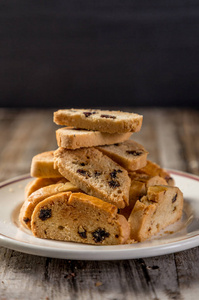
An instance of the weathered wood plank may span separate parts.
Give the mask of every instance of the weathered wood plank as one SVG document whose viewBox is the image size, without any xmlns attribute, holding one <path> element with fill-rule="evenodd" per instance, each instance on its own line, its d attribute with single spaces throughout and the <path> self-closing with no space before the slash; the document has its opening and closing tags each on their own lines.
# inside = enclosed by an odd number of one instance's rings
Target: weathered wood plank
<svg viewBox="0 0 199 300">
<path fill-rule="evenodd" d="M 45 299 L 47 298 L 52 299 L 107 299 L 143 299 L 190 299 L 189 297 L 192 293 L 197 294 L 199 288 L 198 281 L 198 263 L 194 267 L 195 261 L 194 262 L 195 250 L 189 250 L 176 254 L 176 261 L 173 254 L 159 257 L 135 260 L 104 262 L 73 261 L 45 258 L 22 254 L 14 251 L 4 251 L 4 266 L 1 267 L 1 296 L 5 295 L 10 299 Z M 178 273 L 174 272 L 177 267 Z M 36 289 L 37 293 L 33 293 Z M 186 258 L 190 255 L 189 259 Z"/>
<path fill-rule="evenodd" d="M 41 152 L 57 148 L 56 144 L 55 131 L 56 127 L 52 120 L 52 113 L 48 111 L 49 112 L 39 111 L 41 112 L 35 111 L 36 112 L 23 111 L 22 113 L 18 113 L 15 119 L 11 124 L 7 126 L 6 134 L 3 135 L 1 139 L 2 149 L 0 155 L 0 163 L 1 167 L 0 180 L 4 179 L 29 172 L 30 164 L 33 156 Z"/>
<path fill-rule="evenodd" d="M 150 160 L 155 162 L 159 164 L 161 163 L 159 154 L 159 150 L 157 146 L 158 139 L 156 127 L 157 125 L 156 121 L 157 111 L 156 109 L 139 109 L 141 110 L 137 111 L 143 115 L 143 124 L 140 132 L 132 134 L 132 139 L 134 139 L 139 143 L 143 145 L 149 153 L 148 157 Z"/>
<path fill-rule="evenodd" d="M 184 251 L 180 253 L 175 254 L 176 270 L 177 270 L 179 287 L 184 298 L 185 299 L 196 299 L 198 298 L 199 290 L 199 247 L 197 247 L 186 251 Z"/>
<path fill-rule="evenodd" d="M 199 176 L 199 137 L 199 111 L 193 111 L 187 110 L 182 112 L 181 116 L 182 120 L 182 130 L 181 139 L 183 143 L 184 147 L 184 152 L 185 160 L 187 163 L 187 171 L 191 173 L 198 174 Z"/>
<path fill-rule="evenodd" d="M 186 171 L 186 165 L 182 155 L 182 145 L 179 141 L 178 131 L 179 129 L 178 123 L 179 121 L 178 115 L 176 110 L 158 110 L 155 118 L 156 126 L 157 141 L 156 146 L 158 149 L 160 157 L 160 165 L 163 167 L 173 169 L 181 170 Z"/>
</svg>

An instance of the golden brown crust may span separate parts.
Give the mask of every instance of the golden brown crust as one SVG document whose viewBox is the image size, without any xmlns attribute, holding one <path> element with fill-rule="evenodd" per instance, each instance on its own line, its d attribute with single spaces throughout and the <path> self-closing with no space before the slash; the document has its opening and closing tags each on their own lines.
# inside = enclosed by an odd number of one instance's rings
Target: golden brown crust
<svg viewBox="0 0 199 300">
<path fill-rule="evenodd" d="M 56 178 L 36 178 L 32 180 L 26 185 L 25 190 L 25 199 L 31 195 L 32 193 L 41 188 L 46 186 L 54 184 L 60 182 L 67 182 L 67 179 L 63 178 L 65 177 L 58 178 L 58 177 Z"/>
<path fill-rule="evenodd" d="M 31 168 L 30 173 L 32 177 L 47 178 L 59 178 L 63 176 L 54 168 L 54 151 L 48 151 L 35 155 L 32 159 Z"/>
<path fill-rule="evenodd" d="M 67 183 L 59 183 L 46 186 L 37 190 L 28 197 L 23 204 L 20 211 L 19 219 L 22 225 L 30 230 L 31 218 L 33 211 L 37 204 L 45 199 L 50 196 L 61 192 L 74 191 L 79 191 L 80 189 L 75 186 L 71 183 L 69 182 L 65 182 Z"/>
</svg>

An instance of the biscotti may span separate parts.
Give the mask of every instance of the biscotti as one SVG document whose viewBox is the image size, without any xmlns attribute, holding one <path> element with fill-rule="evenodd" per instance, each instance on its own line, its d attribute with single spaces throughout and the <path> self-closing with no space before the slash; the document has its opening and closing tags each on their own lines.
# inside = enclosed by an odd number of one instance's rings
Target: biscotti
<svg viewBox="0 0 199 300">
<path fill-rule="evenodd" d="M 65 183 L 63 182 L 69 181 L 63 177 L 61 178 L 56 177 L 58 178 L 35 178 L 28 183 L 25 188 L 25 199 L 31 195 L 32 193 L 41 188 L 46 186 L 54 184 L 59 182 Z"/>
<path fill-rule="evenodd" d="M 111 133 L 113 134 L 98 131 L 84 130 L 77 129 L 69 127 L 63 127 L 65 128 L 61 128 L 56 131 L 56 135 L 57 143 L 59 147 L 63 147 L 69 149 L 76 149 L 84 147 L 90 147 L 102 145 L 108 145 L 116 143 L 120 143 L 125 141 L 129 139 L 131 135 L 131 132 L 123 133 Z"/>
<path fill-rule="evenodd" d="M 54 113 L 54 122 L 59 125 L 63 125 L 82 129 L 95 130 L 102 132 L 114 133 L 136 132 L 140 131 L 142 124 L 143 116 L 138 114 L 118 111 L 99 110 L 87 109 L 62 109 L 64 110 L 59 110 Z"/>
<path fill-rule="evenodd" d="M 43 152 L 34 156 L 32 159 L 31 168 L 30 173 L 32 177 L 47 178 L 51 178 L 62 177 L 62 176 L 58 171 L 58 170 L 54 168 L 54 151 L 46 151 L 48 152 Z"/>
<path fill-rule="evenodd" d="M 66 241 L 70 241 L 88 244 L 101 245 L 109 245 L 124 244 L 129 239 L 130 227 L 127 221 L 124 217 L 117 214 L 117 207 L 101 200 L 81 193 L 73 193 L 68 192 L 55 195 L 48 198 L 38 204 L 33 212 L 31 226 L 33 234 L 40 238 Z"/>
<path fill-rule="evenodd" d="M 167 181 L 168 185 L 173 186 L 174 186 L 174 180 L 166 170 L 162 168 L 157 164 L 148 160 L 146 166 L 141 168 L 142 169 L 137 170 L 137 173 L 143 173 L 152 176 L 159 176 L 163 178 Z"/>
<path fill-rule="evenodd" d="M 115 205 L 119 208 L 122 208 L 128 205 L 129 199 L 130 179 L 127 171 L 104 154 L 100 151 L 95 148 L 84 148 L 73 150 L 69 150 L 64 148 L 60 148 L 56 150 L 54 154 L 54 158 L 55 164 L 61 174 L 71 182 L 78 187 L 83 191 L 88 194 L 99 198 L 103 200 L 111 203 Z"/>
<path fill-rule="evenodd" d="M 117 144 L 107 146 L 97 147 L 97 149 L 101 151 L 106 155 L 110 157 L 111 159 L 115 161 L 127 170 L 129 171 L 133 171 L 139 169 L 143 167 L 147 164 L 147 157 L 148 153 L 143 146 L 132 140 L 128 140 L 124 142 Z"/>
<path fill-rule="evenodd" d="M 76 192 L 81 190 L 80 189 L 69 182 L 65 182 L 67 183 L 60 183 L 54 184 L 47 186 L 41 188 L 32 193 L 24 202 L 21 208 L 19 218 L 20 221 L 23 226 L 30 229 L 31 219 L 31 218 L 33 211 L 37 204 L 46 198 L 52 195 L 62 192 L 72 191 Z"/>
<path fill-rule="evenodd" d="M 146 174 L 140 174 L 135 172 L 131 172 L 133 173 L 130 173 L 131 183 L 129 197 L 129 205 L 125 207 L 126 208 L 120 210 L 120 213 L 126 217 L 128 219 L 135 204 L 137 200 L 138 200 L 143 196 L 147 194 L 147 191 L 148 187 L 156 185 L 167 185 L 167 183 L 165 179 L 159 176 L 150 176 Z"/>
<path fill-rule="evenodd" d="M 180 219 L 182 215 L 183 203 L 183 194 L 178 188 L 173 186 L 174 182 L 169 173 L 153 162 L 147 160 L 148 152 L 144 147 L 131 139 L 132 133 L 140 131 L 143 117 L 137 114 L 118 111 L 113 111 L 94 109 L 64 109 L 54 112 L 54 122 L 59 125 L 67 126 L 56 130 L 56 139 L 59 148 L 55 151 L 49 151 L 41 153 L 33 157 L 31 165 L 31 176 L 36 178 L 25 187 L 25 200 L 20 212 L 19 219 L 23 227 L 31 230 L 35 237 L 47 239 L 96 245 L 116 245 L 140 242 L 150 238 L 164 228 Z"/>
<path fill-rule="evenodd" d="M 141 242 L 147 239 L 156 234 L 167 226 L 176 222 L 180 219 L 182 215 L 183 205 L 183 195 L 179 188 L 175 187 L 167 186 L 153 186 L 148 188 L 147 195 L 142 197 L 141 199 L 137 201 L 128 220 L 131 227 L 131 238 Z"/>
</svg>

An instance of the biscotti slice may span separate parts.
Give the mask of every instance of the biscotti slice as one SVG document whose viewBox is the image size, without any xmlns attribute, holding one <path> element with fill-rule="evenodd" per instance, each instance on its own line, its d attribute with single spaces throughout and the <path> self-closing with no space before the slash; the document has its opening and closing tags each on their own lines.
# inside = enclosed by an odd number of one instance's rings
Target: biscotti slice
<svg viewBox="0 0 199 300">
<path fill-rule="evenodd" d="M 48 152 L 43 152 L 39 154 L 34 156 L 32 159 L 31 168 L 30 173 L 32 177 L 47 178 L 53 178 L 62 177 L 62 176 L 58 171 L 58 170 L 54 168 L 54 154 L 53 156 L 54 151 L 46 151 Z"/>
<path fill-rule="evenodd" d="M 67 181 L 68 180 L 63 177 L 59 178 L 58 177 L 56 178 L 36 178 L 32 180 L 26 185 L 25 190 L 25 199 L 31 195 L 32 193 L 41 188 L 46 186 L 54 184 L 59 182 L 63 182 L 63 183 Z"/>
<path fill-rule="evenodd" d="M 144 174 L 137 174 L 136 172 L 132 172 L 131 174 L 130 172 L 131 183 L 129 195 L 129 205 L 125 207 L 126 208 L 120 210 L 120 213 L 126 217 L 128 219 L 135 204 L 137 200 L 138 200 L 143 196 L 147 194 L 147 191 L 148 187 L 156 185 L 167 185 L 167 183 L 165 179 L 159 176 L 151 176 Z"/>
<path fill-rule="evenodd" d="M 30 229 L 31 219 L 32 213 L 35 207 L 38 203 L 42 201 L 46 198 L 52 195 L 57 194 L 61 192 L 73 191 L 75 192 L 80 191 L 80 189 L 69 182 L 65 182 L 67 183 L 59 183 L 46 186 L 37 190 L 30 195 L 24 202 L 21 208 L 19 216 L 19 219 L 22 225 L 27 228 Z"/>
<path fill-rule="evenodd" d="M 57 143 L 59 147 L 63 147 L 69 149 L 76 149 L 84 147 L 90 147 L 102 145 L 108 145 L 116 143 L 120 143 L 124 141 L 129 139 L 131 135 L 131 132 L 123 133 L 122 134 L 118 133 L 111 133 L 113 134 L 97 131 L 93 131 L 77 129 L 69 127 L 63 127 L 65 128 L 61 128 L 56 131 L 56 135 Z"/>
<path fill-rule="evenodd" d="M 137 173 L 143 173 L 152 176 L 159 176 L 163 178 L 167 181 L 168 185 L 173 186 L 175 185 L 174 180 L 171 176 L 166 170 L 162 168 L 157 164 L 148 160 L 146 166 L 141 168 L 142 169 L 137 170 Z"/>
<path fill-rule="evenodd" d="M 97 198 L 80 193 L 62 193 L 50 197 L 39 203 L 34 210 L 32 217 L 31 228 L 34 235 L 40 238 L 66 241 L 70 241 L 88 244 L 99 245 L 109 245 L 124 244 L 129 238 L 130 230 L 128 222 L 124 217 L 117 214 L 117 207 L 101 200 Z"/>
<path fill-rule="evenodd" d="M 133 171 L 141 168 L 145 166 L 147 162 L 147 157 L 148 153 L 143 146 L 132 140 L 128 140 L 124 142 L 117 144 L 106 146 L 101 146 L 96 148 L 101 151 L 106 155 L 110 157 L 111 159 L 115 161 L 127 170 L 129 171 Z"/>
<path fill-rule="evenodd" d="M 131 227 L 131 237 L 136 240 L 141 242 L 147 239 L 156 234 L 161 230 L 165 228 L 169 225 L 174 223 L 180 219 L 182 215 L 183 205 L 183 195 L 179 188 L 175 187 L 167 186 L 153 186 L 148 188 L 147 195 L 142 197 L 141 199 L 137 201 L 128 220 Z"/>
<path fill-rule="evenodd" d="M 60 173 L 72 183 L 77 186 L 83 191 L 88 194 L 99 198 L 103 200 L 111 203 L 115 205 L 119 208 L 122 208 L 128 205 L 129 198 L 130 180 L 127 171 L 108 157 L 95 148 L 92 147 L 88 148 L 84 148 L 73 150 L 69 150 L 64 148 L 60 148 L 54 152 L 54 160 L 57 167 Z"/>
<path fill-rule="evenodd" d="M 136 132 L 140 131 L 142 124 L 143 116 L 138 114 L 118 111 L 99 110 L 89 109 L 62 109 L 64 110 L 59 110 L 54 113 L 54 122 L 59 125 L 63 125 L 82 129 L 95 130 L 102 132 L 114 133 Z"/>
</svg>

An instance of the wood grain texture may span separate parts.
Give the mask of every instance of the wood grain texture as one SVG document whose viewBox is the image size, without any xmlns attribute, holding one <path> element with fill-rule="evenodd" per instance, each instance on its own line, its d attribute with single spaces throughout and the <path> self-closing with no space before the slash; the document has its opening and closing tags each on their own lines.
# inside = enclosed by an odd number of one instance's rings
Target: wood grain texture
<svg viewBox="0 0 199 300">
<path fill-rule="evenodd" d="M 74 261 L 41 257 L 25 254 L 0 247 L 0 300 L 15 300 L 19 299 L 48 300 L 54 299 L 65 300 L 77 299 L 110 300 L 152 299 L 157 300 L 177 299 L 181 300 L 197 299 L 199 291 L 199 247 L 173 254 L 141 259 L 114 261 Z M 153 109 L 139 108 L 135 111 L 144 115 L 143 127 L 140 133 L 136 133 L 132 137 L 145 146 L 150 151 L 149 158 L 165 167 L 186 171 L 199 175 L 199 111 L 172 109 Z M 55 131 L 57 127 L 52 121 L 52 110 L 14 110 L 0 109 L 0 181 L 8 179 L 14 176 L 29 172 L 32 156 L 40 152 L 56 148 Z"/>
</svg>

